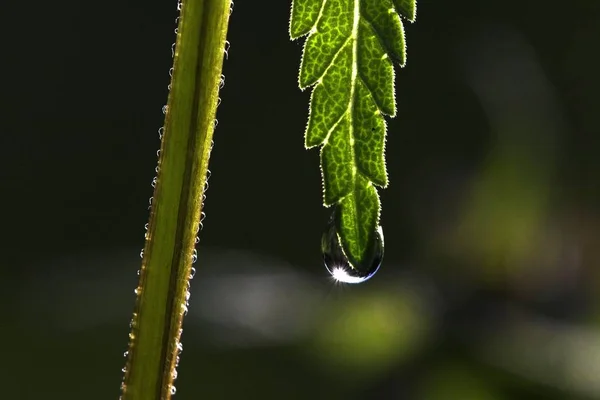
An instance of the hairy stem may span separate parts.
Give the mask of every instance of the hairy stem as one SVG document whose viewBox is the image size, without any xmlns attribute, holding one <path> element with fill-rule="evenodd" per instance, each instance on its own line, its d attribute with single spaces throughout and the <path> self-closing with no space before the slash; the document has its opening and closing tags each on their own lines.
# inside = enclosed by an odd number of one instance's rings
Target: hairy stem
<svg viewBox="0 0 600 400">
<path fill-rule="evenodd" d="M 170 399 L 174 388 L 173 384 L 178 358 L 183 317 L 187 306 L 188 290 L 195 239 L 199 226 L 203 196 L 211 147 L 231 0 L 185 0 L 179 4 L 180 11 L 170 92 L 167 105 L 157 178 L 148 228 L 130 336 L 130 341 L 121 398 L 125 400 L 155 400 Z"/>
</svg>

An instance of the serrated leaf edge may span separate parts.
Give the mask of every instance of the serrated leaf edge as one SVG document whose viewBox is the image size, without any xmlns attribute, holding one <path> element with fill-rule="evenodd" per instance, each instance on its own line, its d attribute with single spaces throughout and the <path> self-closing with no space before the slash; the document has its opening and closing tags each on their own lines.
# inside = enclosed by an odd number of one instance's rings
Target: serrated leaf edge
<svg viewBox="0 0 600 400">
<path fill-rule="evenodd" d="M 321 9 L 319 10 L 319 14 L 316 19 L 311 29 L 310 29 L 305 33 L 295 36 L 292 33 L 292 23 L 294 14 L 293 11 L 294 0 L 292 0 L 291 4 L 290 11 L 291 18 L 289 19 L 288 30 L 290 41 L 294 41 L 303 37 L 309 35 L 316 30 L 316 26 L 320 19 L 327 0 L 323 0 L 321 4 Z"/>
<path fill-rule="evenodd" d="M 417 17 L 418 8 L 418 4 L 416 0 L 413 1 L 414 5 L 414 14 L 411 19 L 399 10 L 395 3 L 393 0 L 394 8 L 400 17 L 405 20 L 411 23 L 413 23 L 416 21 Z"/>
<path fill-rule="evenodd" d="M 321 81 L 331 67 L 340 52 L 347 43 L 347 40 L 353 40 L 353 55 L 352 76 L 352 85 L 350 99 L 347 111 L 350 110 L 350 126 L 354 127 L 352 123 L 353 117 L 352 112 L 356 87 L 356 79 L 360 79 L 373 98 L 372 91 L 358 70 L 357 53 L 358 42 L 357 38 L 359 21 L 362 17 L 370 25 L 380 44 L 385 51 L 385 56 L 389 58 L 390 51 L 383 41 L 379 32 L 375 29 L 370 21 L 360 15 L 360 0 L 354 0 L 354 16 L 352 33 L 342 44 L 336 52 L 330 63 L 319 78 L 310 85 L 302 86 L 300 80 L 300 72 L 297 78 L 298 87 L 303 91 L 309 88 L 315 88 Z M 391 115 L 383 113 L 379 104 L 372 98 L 383 121 L 383 144 L 382 148 L 385 178 L 385 185 L 377 185 L 369 179 L 367 174 L 360 171 L 355 158 L 354 139 L 352 134 L 350 138 L 351 142 L 352 155 L 355 160 L 353 167 L 353 185 L 356 181 L 356 173 L 361 174 L 374 189 L 377 202 L 376 226 L 380 226 L 381 208 L 381 200 L 377 187 L 387 188 L 389 183 L 385 153 L 387 148 L 387 122 L 384 115 L 395 117 L 397 112 L 395 83 L 396 73 L 394 66 L 398 64 L 401 68 L 405 68 L 408 59 L 405 30 L 403 28 L 403 46 L 404 62 L 398 63 L 392 62 L 392 86 L 394 102 L 394 111 Z M 317 32 L 316 27 L 321 19 L 323 10 L 328 0 L 323 0 L 319 14 L 312 28 L 304 34 L 294 37 L 291 33 L 291 24 L 292 20 L 290 17 L 289 31 L 291 40 L 293 41 L 306 36 L 301 57 L 300 71 L 302 71 L 306 46 L 311 35 Z M 333 124 L 322 143 L 310 146 L 306 144 L 307 131 L 313 107 L 309 106 L 309 113 L 304 134 L 305 150 L 321 146 L 319 155 L 321 160 L 323 150 L 332 132 L 346 115 L 345 113 Z M 323 204 L 327 208 L 340 203 L 348 194 L 340 198 L 334 203 L 326 203 L 325 198 L 325 177 L 321 161 L 320 164 Z M 394 7 L 401 20 L 405 20 L 411 23 L 415 22 L 417 14 L 417 5 L 415 0 L 414 17 L 411 19 Z M 312 105 L 314 90 L 311 94 L 309 105 Z M 342 251 L 347 258 L 346 251 L 342 245 Z M 342 243 L 341 238 L 338 233 L 338 240 Z"/>
</svg>

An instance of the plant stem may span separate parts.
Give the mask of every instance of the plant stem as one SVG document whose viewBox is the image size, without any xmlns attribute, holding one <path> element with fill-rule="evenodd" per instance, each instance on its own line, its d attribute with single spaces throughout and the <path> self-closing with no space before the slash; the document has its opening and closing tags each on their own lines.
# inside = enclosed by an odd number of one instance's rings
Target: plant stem
<svg viewBox="0 0 600 400">
<path fill-rule="evenodd" d="M 153 201 L 147 233 L 130 335 L 130 341 L 121 398 L 125 400 L 157 400 L 170 399 L 174 391 L 173 382 L 177 366 L 183 317 L 187 308 L 188 291 L 195 240 L 198 231 L 216 113 L 231 0 L 185 0 L 179 3 L 180 11 L 171 85 L 167 106 L 159 162 L 159 170 L 153 196 Z"/>
</svg>

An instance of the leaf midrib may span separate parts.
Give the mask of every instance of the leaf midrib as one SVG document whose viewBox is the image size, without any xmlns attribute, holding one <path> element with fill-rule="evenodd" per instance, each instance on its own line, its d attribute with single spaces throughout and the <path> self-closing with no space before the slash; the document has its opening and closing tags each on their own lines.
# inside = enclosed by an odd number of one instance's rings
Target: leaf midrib
<svg viewBox="0 0 600 400">
<path fill-rule="evenodd" d="M 353 20 L 352 29 L 349 36 L 345 39 L 332 58 L 329 64 L 316 82 L 320 82 L 335 62 L 338 56 L 343 50 L 350 40 L 352 40 L 352 61 L 351 84 L 350 95 L 347 109 L 330 128 L 322 144 L 326 145 L 332 133 L 346 116 L 349 118 L 349 137 L 353 163 L 352 170 L 352 187 L 349 193 L 339 199 L 339 203 L 351 193 L 356 191 L 356 175 L 359 174 L 365 178 L 371 185 L 372 183 L 368 176 L 358 170 L 358 163 L 356 159 L 353 114 L 357 81 L 360 80 L 368 91 L 372 96 L 379 110 L 383 109 L 377 101 L 373 91 L 358 69 L 358 34 L 361 17 L 371 27 L 381 46 L 386 50 L 386 55 L 389 50 L 384 44 L 381 35 L 377 30 L 373 28 L 372 23 L 360 15 L 360 0 L 354 0 Z M 354 221 L 354 226 L 358 226 L 360 222 L 358 215 L 358 202 L 356 196 L 352 202 Z M 324 0 L 318 17 L 315 23 L 315 27 L 317 26 L 324 8 L 328 0 Z M 360 229 L 358 229 L 355 235 L 360 236 Z"/>
<path fill-rule="evenodd" d="M 360 80 L 371 94 L 380 112 L 383 107 L 378 103 L 373 91 L 358 69 L 358 29 L 361 18 L 371 27 L 380 44 L 386 51 L 386 56 L 390 51 L 383 41 L 380 34 L 374 27 L 370 21 L 360 15 L 360 0 L 354 0 L 354 14 L 353 27 L 350 34 L 338 49 L 332 58 L 327 67 L 317 81 L 320 82 L 327 73 L 334 63 L 336 59 L 348 43 L 348 41 L 353 40 L 353 47 L 352 51 L 353 61 L 352 65 L 351 88 L 349 104 L 346 110 L 336 121 L 329 130 L 322 144 L 326 144 L 331 134 L 346 115 L 350 115 L 351 129 L 353 134 L 352 115 L 352 111 L 354 103 L 354 94 L 356 87 L 357 80 Z M 328 0 L 323 0 L 322 7 L 319 15 L 314 26 L 318 25 L 324 7 Z M 351 142 L 352 148 L 354 151 L 354 135 L 351 135 Z M 355 169 L 358 164 L 354 156 L 355 162 Z M 366 175 L 362 174 L 367 179 L 371 181 Z"/>
</svg>

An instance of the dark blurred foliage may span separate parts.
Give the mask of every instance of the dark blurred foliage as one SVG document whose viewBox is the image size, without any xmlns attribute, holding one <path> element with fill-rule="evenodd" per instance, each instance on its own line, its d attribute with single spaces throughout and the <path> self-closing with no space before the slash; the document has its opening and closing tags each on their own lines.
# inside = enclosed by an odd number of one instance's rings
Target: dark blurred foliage
<svg viewBox="0 0 600 400">
<path fill-rule="evenodd" d="M 230 48 L 212 158 L 210 183 L 190 311 L 186 320 L 176 399 L 405 399 L 409 400 L 600 399 L 600 252 L 600 75 L 600 2 L 594 0 L 544 1 L 420 1 L 417 24 L 407 26 L 408 64 L 395 75 L 399 115 L 388 125 L 387 156 L 391 187 L 381 192 L 386 249 L 383 267 L 370 282 L 357 286 L 335 286 L 320 263 L 319 242 L 330 211 L 322 208 L 318 152 L 302 149 L 309 93 L 297 90 L 297 73 L 303 42 L 290 42 L 287 35 L 290 1 L 236 1 L 230 27 Z M 1 399 L 117 399 L 138 266 L 163 114 L 159 111 L 166 100 L 176 6 L 174 1 L 43 2 L 35 0 L 3 4 L 2 114 L 0 288 L 2 303 L 0 373 Z"/>
</svg>

